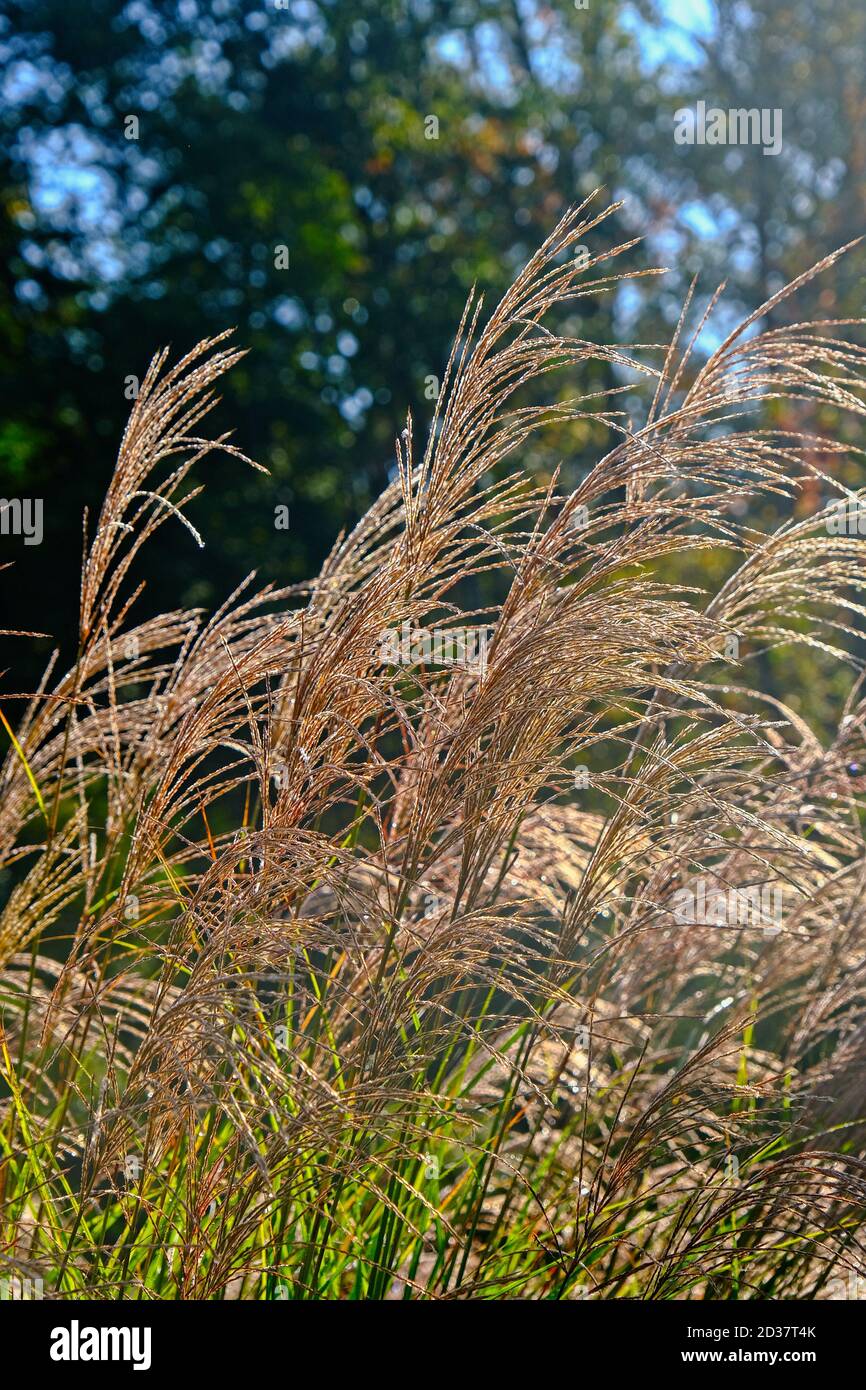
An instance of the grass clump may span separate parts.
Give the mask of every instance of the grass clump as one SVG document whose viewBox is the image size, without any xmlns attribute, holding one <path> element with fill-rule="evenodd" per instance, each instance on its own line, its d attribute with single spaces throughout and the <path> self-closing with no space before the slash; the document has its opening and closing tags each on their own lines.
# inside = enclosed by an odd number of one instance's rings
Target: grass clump
<svg viewBox="0 0 866 1390">
<path fill-rule="evenodd" d="M 4 698 L 9 741 L 0 787 L 0 861 L 13 885 L 0 918 L 2 1277 L 43 1280 L 46 1296 L 68 1299 L 809 1298 L 839 1295 L 863 1269 L 866 874 L 862 818 L 865 714 L 857 654 L 865 538 L 827 527 L 845 447 L 833 438 L 766 424 L 773 402 L 796 401 L 802 415 L 863 416 L 864 350 L 841 323 L 760 327 L 803 281 L 786 288 L 705 356 L 686 332 L 689 304 L 667 349 L 623 349 L 560 334 L 549 322 L 557 307 L 617 288 L 607 263 L 623 246 L 577 262 L 573 252 L 607 217 L 585 205 L 568 213 L 486 321 L 473 295 L 461 323 L 425 446 L 417 452 L 411 417 L 397 442 L 395 479 L 307 587 L 255 590 L 251 577 L 213 617 L 182 610 L 136 623 L 134 558 L 164 522 L 187 518 L 189 472 L 213 449 L 239 450 L 197 433 L 219 378 L 241 355 L 217 338 L 171 367 L 158 355 L 135 402 L 95 534 L 86 538 L 76 662 L 59 678 L 53 660 L 36 694 Z M 795 646 L 850 669 L 850 697 L 829 743 L 761 684 L 765 653 Z M 526 467 L 535 431 L 578 420 L 608 431 L 613 445 L 570 493 Z M 534 405 L 528 387 L 593 360 L 606 364 L 611 392 Z M 804 518 L 792 506 L 818 480 L 828 503 Z M 709 589 L 677 580 L 678 566 L 718 579 Z M 769 500 L 779 524 L 768 531 L 749 521 Z M 646 412 L 639 423 L 619 407 L 642 393 Z M 437 648 L 418 636 L 436 630 L 455 637 Z"/>
</svg>

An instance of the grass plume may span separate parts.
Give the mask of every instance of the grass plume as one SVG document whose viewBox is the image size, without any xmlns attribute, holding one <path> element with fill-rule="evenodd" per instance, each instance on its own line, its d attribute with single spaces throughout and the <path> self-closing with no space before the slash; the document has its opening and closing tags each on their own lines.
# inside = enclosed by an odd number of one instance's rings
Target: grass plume
<svg viewBox="0 0 866 1390">
<path fill-rule="evenodd" d="M 397 441 L 395 479 L 305 587 L 255 589 L 253 576 L 212 616 L 185 610 L 135 622 L 134 559 L 160 526 L 189 521 L 187 478 L 216 449 L 249 463 L 228 439 L 200 435 L 219 378 L 241 355 L 221 339 L 205 341 L 173 367 L 158 353 L 135 403 L 94 536 L 86 535 L 76 662 L 58 678 L 54 658 L 37 692 L 3 697 L 19 713 L 0 777 L 0 861 L 12 886 L 0 918 L 0 1277 L 40 1279 L 55 1298 L 827 1298 L 864 1272 L 866 898 L 863 820 L 866 714 L 858 649 L 865 537 L 829 527 L 844 459 L 859 460 L 838 438 L 794 429 L 776 407 L 793 402 L 805 419 L 863 417 L 866 353 L 849 322 L 762 327 L 766 316 L 843 253 L 827 257 L 704 355 L 686 331 L 692 295 L 669 345 L 624 349 L 566 335 L 554 322 L 584 297 L 617 292 L 616 245 L 587 261 L 573 254 L 611 215 L 587 202 L 567 214 L 488 317 L 473 293 L 460 324 L 425 444 L 417 452 L 411 416 Z M 829 745 L 760 681 L 764 653 L 794 646 L 850 669 L 850 695 Z M 612 445 L 571 492 L 532 471 L 532 436 L 568 422 L 601 430 Z M 549 381 L 576 381 L 588 361 L 605 363 L 612 390 L 534 404 Z M 437 664 L 424 634 L 452 633 L 456 658 Z M 467 658 L 459 633 L 484 627 L 483 660 Z M 828 501 L 808 516 L 794 505 L 817 482 Z M 770 920 L 753 904 L 784 904 Z"/>
</svg>

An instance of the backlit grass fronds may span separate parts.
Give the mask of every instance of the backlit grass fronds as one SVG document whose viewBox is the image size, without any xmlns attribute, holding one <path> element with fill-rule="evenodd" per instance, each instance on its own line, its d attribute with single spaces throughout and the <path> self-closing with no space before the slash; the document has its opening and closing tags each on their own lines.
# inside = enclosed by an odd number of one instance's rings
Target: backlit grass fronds
<svg viewBox="0 0 866 1390">
<path fill-rule="evenodd" d="M 853 494 L 835 479 L 859 460 L 813 422 L 865 414 L 866 352 L 848 322 L 761 329 L 768 309 L 836 261 L 831 255 L 706 354 L 690 296 L 670 346 L 624 348 L 562 335 L 556 310 L 621 288 L 612 247 L 584 262 L 573 250 L 606 225 L 589 201 L 568 213 L 490 315 L 470 297 L 421 448 L 411 416 L 397 441 L 395 479 L 306 587 L 255 590 L 252 577 L 211 617 L 190 610 L 136 620 L 135 556 L 165 521 L 160 544 L 187 544 L 190 473 L 214 447 L 248 460 L 227 440 L 198 435 L 219 378 L 241 355 L 217 338 L 172 366 L 158 353 L 133 409 L 101 515 L 85 547 L 75 665 L 58 678 L 55 657 L 36 693 L 3 696 L 8 748 L 0 779 L 0 863 L 11 886 L 0 916 L 0 1278 L 42 1278 L 46 1296 L 68 1298 L 825 1298 L 865 1273 L 866 860 L 863 831 L 866 707 L 861 691 L 864 534 L 834 523 Z M 766 682 L 771 659 L 798 648 L 804 661 L 850 669 L 850 696 L 829 744 Z M 611 445 L 571 491 L 533 467 L 535 432 L 591 424 Z M 581 368 L 603 362 L 611 390 L 582 395 Z M 810 429 L 792 430 L 777 405 L 794 400 Z M 826 502 L 810 516 L 797 503 L 818 481 Z"/>
</svg>

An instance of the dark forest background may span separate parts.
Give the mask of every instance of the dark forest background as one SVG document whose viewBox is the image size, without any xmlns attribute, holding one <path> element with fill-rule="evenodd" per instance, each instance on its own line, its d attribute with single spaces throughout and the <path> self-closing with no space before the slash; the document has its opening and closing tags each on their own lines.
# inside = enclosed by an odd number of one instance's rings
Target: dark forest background
<svg viewBox="0 0 866 1390">
<path fill-rule="evenodd" d="M 0 8 L 0 356 L 0 495 L 45 498 L 45 541 L 37 547 L 3 536 L 0 627 L 44 630 L 45 640 L 0 639 L 2 689 L 32 688 L 52 646 L 73 653 L 83 510 L 98 511 L 134 390 L 156 348 L 168 343 L 176 354 L 233 325 L 249 354 L 227 381 L 217 425 L 271 472 L 266 478 L 229 460 L 204 464 L 208 488 L 189 511 L 208 543 L 202 552 L 182 527 L 167 525 L 142 561 L 147 607 L 216 606 L 254 567 L 261 578 L 288 584 L 312 575 L 341 528 L 352 524 L 386 480 L 408 407 L 423 430 L 467 291 L 474 282 L 495 297 L 568 206 L 599 185 L 627 204 L 592 249 L 638 233 L 645 237 L 622 265 L 672 267 L 577 315 L 571 326 L 585 336 L 650 343 L 669 336 L 690 277 L 699 272 L 702 300 L 727 276 L 729 309 L 750 308 L 828 251 L 866 231 L 866 9 L 860 0 L 663 0 L 557 0 L 130 0 L 13 0 Z M 700 99 L 716 106 L 781 108 L 783 152 L 675 144 L 673 112 Z M 799 297 L 798 313 L 828 318 L 863 314 L 866 255 L 859 249 Z M 539 440 L 529 464 L 543 478 L 562 463 L 566 482 L 587 467 L 606 441 L 573 426 Z M 822 428 L 788 405 L 784 424 Z M 289 530 L 273 525 L 280 504 L 290 508 Z"/>
</svg>

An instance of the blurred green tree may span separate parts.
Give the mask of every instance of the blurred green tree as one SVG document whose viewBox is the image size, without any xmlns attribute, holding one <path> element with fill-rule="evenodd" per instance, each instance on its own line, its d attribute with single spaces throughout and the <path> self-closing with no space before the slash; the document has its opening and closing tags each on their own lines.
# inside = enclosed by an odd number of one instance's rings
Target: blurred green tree
<svg viewBox="0 0 866 1390">
<path fill-rule="evenodd" d="M 508 0 L 290 0 L 134 0 L 121 8 L 110 1 L 18 0 L 0 32 L 7 74 L 3 119 L 8 138 L 0 167 L 3 325 L 2 464 L 4 482 L 45 494 L 47 546 L 14 553 L 19 579 L 6 587 L 10 624 L 71 634 L 81 510 L 98 507 L 134 387 L 155 347 L 169 341 L 177 352 L 233 324 L 251 353 L 229 382 L 222 418 L 244 448 L 271 469 L 271 481 L 218 462 L 208 466 L 216 485 L 193 506 L 209 547 L 202 557 L 165 531 L 158 564 L 150 563 L 149 603 L 216 602 L 255 565 L 266 578 L 297 580 L 311 572 L 341 526 L 349 525 L 384 480 L 407 408 L 427 417 L 466 293 L 474 281 L 497 294 L 567 204 L 604 182 L 615 192 L 641 149 L 651 164 L 669 140 L 636 38 L 615 6 L 527 10 Z M 594 310 L 599 336 L 615 332 L 613 303 Z M 274 529 L 275 507 L 289 506 L 290 530 Z M 579 454 L 581 441 L 553 440 L 551 451 Z"/>
<path fill-rule="evenodd" d="M 735 297 L 745 303 L 861 229 L 864 197 L 863 11 L 856 0 L 751 4 L 720 0 L 705 22 L 680 29 L 670 0 L 554 5 L 538 0 L 128 0 L 13 0 L 0 24 L 3 147 L 0 156 L 0 356 L 0 492 L 45 496 L 46 544 L 31 548 L 2 541 L 17 570 L 4 584 L 1 626 L 46 629 L 71 646 L 83 508 L 98 509 L 134 388 L 154 350 L 168 341 L 176 353 L 234 324 L 250 354 L 228 381 L 219 424 L 271 472 L 270 480 L 217 460 L 204 466 L 213 483 L 191 513 L 208 541 L 204 554 L 168 527 L 147 566 L 148 607 L 217 602 L 255 566 L 263 578 L 294 582 L 312 573 L 340 528 L 351 524 L 386 477 L 407 407 L 424 426 L 466 294 L 473 281 L 495 296 L 568 204 L 600 185 L 629 203 L 599 237 L 599 246 L 646 232 L 649 242 L 622 258 L 622 268 L 663 262 L 675 267 L 669 283 L 648 279 L 597 305 L 580 304 L 578 330 L 591 337 L 659 340 L 678 313 L 684 280 L 694 270 L 733 272 Z M 784 152 L 678 146 L 673 140 L 675 110 L 701 97 L 722 105 L 782 105 Z M 567 480 L 581 470 L 605 440 L 570 430 L 550 431 L 532 460 L 542 476 L 563 461 Z M 852 312 L 862 289 L 862 258 L 817 292 L 820 306 Z M 34 680 L 47 640 L 31 659 L 5 642 L 6 686 Z M 275 508 L 289 507 L 289 530 L 274 527 Z M 609 384 L 602 366 L 580 389 Z"/>
</svg>

